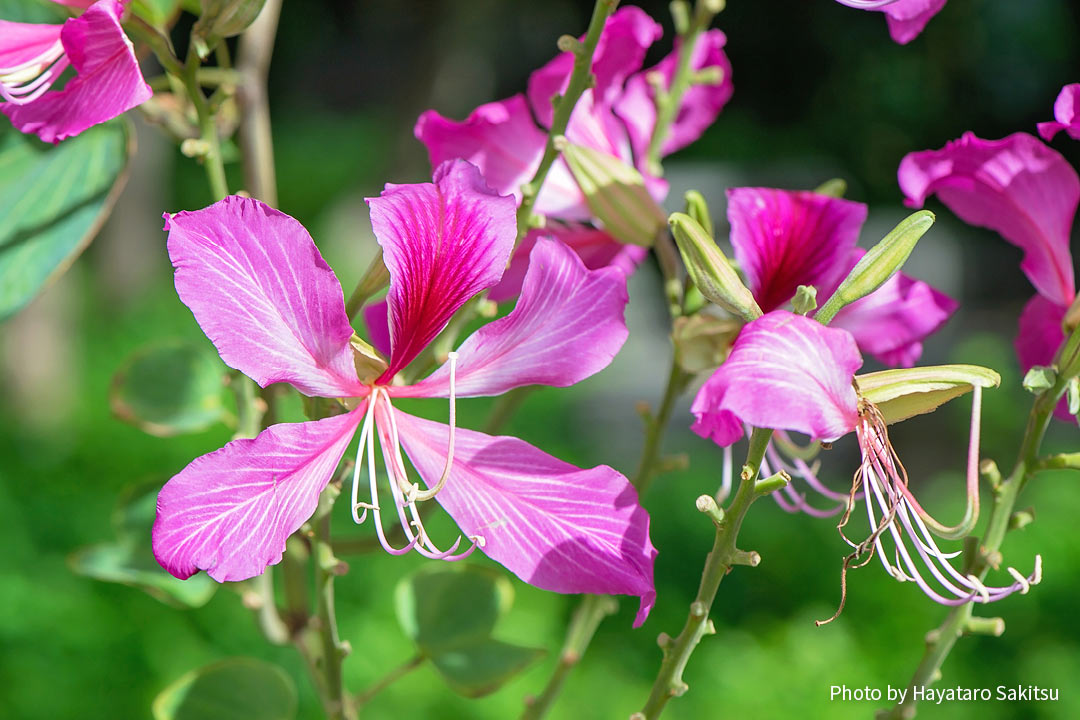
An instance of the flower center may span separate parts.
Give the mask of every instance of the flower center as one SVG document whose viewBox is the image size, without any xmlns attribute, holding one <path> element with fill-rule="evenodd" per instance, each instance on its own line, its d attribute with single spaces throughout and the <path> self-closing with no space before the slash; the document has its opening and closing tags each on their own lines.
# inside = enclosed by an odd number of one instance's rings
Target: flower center
<svg viewBox="0 0 1080 720">
<path fill-rule="evenodd" d="M 456 352 L 451 352 L 448 359 L 450 363 L 449 438 L 445 465 L 439 480 L 429 490 L 421 490 L 418 483 L 410 482 L 400 447 L 400 439 L 393 406 L 386 388 L 373 385 L 360 435 L 352 483 L 351 500 L 353 520 L 359 524 L 365 523 L 369 510 L 373 515 L 376 532 L 381 545 L 389 554 L 400 555 L 414 550 L 425 557 L 452 561 L 463 559 L 484 543 L 483 536 L 471 536 L 472 545 L 462 552 L 455 554 L 463 539 L 459 536 L 448 550 L 441 550 L 431 542 L 418 510 L 418 503 L 435 498 L 448 482 L 453 465 L 456 422 Z M 403 548 L 395 548 L 388 538 L 383 527 L 375 459 L 375 438 L 377 434 L 389 488 L 402 532 L 407 542 Z M 370 501 L 359 501 L 359 481 L 366 454 Z"/>
<path fill-rule="evenodd" d="M 45 93 L 69 65 L 61 41 L 57 40 L 53 45 L 39 55 L 21 64 L 10 67 L 0 67 L 0 96 L 10 103 L 21 105 L 32 102 Z"/>
</svg>

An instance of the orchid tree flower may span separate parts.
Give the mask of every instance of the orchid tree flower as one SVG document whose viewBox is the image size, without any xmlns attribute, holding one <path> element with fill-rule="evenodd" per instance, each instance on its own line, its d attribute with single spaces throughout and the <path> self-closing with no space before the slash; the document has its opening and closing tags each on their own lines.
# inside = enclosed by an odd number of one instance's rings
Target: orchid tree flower
<svg viewBox="0 0 1080 720">
<path fill-rule="evenodd" d="M 1054 104 L 1054 121 L 1038 123 L 1037 129 L 1042 138 L 1048 142 L 1052 140 L 1062 129 L 1073 139 L 1080 140 L 1080 82 L 1064 85 Z"/>
<path fill-rule="evenodd" d="M 915 498 L 903 466 L 888 437 L 886 407 L 873 404 L 855 374 L 863 362 L 854 337 L 846 330 L 824 326 L 812 319 L 776 309 L 743 327 L 730 355 L 700 390 L 692 405 L 695 432 L 725 448 L 742 437 L 745 425 L 804 433 L 814 440 L 833 441 L 854 430 L 863 459 L 854 477 L 846 512 L 838 527 L 842 534 L 861 490 L 869 528 L 867 538 L 858 542 L 844 538 L 855 550 L 845 561 L 844 568 L 864 566 L 876 554 L 889 574 L 899 581 L 913 581 L 932 599 L 945 605 L 996 601 L 1014 592 L 1025 592 L 1041 578 L 1041 562 L 1037 556 L 1035 571 L 1028 577 L 1009 567 L 1014 583 L 999 587 L 987 586 L 975 576 L 959 572 L 950 561 L 960 553 L 942 550 L 934 536 L 955 539 L 967 533 L 977 517 L 979 412 L 982 385 L 973 383 L 973 411 L 967 470 L 968 513 L 961 527 L 947 527 L 930 516 Z"/>
<path fill-rule="evenodd" d="M 474 166 L 457 160 L 438 167 L 432 184 L 388 185 L 380 197 L 369 199 L 373 227 L 391 277 L 388 293 L 390 353 L 385 361 L 354 334 L 345 311 L 341 286 L 300 223 L 254 200 L 231 197 L 200 211 L 165 215 L 178 293 L 227 363 L 262 385 L 286 382 L 305 395 L 338 399 L 343 414 L 303 423 L 273 425 L 253 439 L 238 439 L 190 464 L 166 484 L 159 496 L 152 545 L 162 567 L 183 579 L 202 569 L 219 582 L 248 579 L 281 560 L 287 538 L 314 513 L 320 495 L 359 428 L 359 438 L 351 492 L 351 514 L 359 524 L 371 515 L 381 545 L 393 555 L 414 551 L 428 558 L 459 560 L 478 548 L 532 585 L 557 592 L 637 595 L 642 600 L 635 624 L 643 623 L 655 598 L 649 519 L 628 479 L 607 466 L 579 470 L 514 437 L 496 437 L 456 427 L 455 404 L 457 397 L 493 396 L 529 384 L 569 386 L 606 367 L 628 336 L 622 313 L 628 300 L 624 273 L 616 268 L 587 269 L 572 251 L 553 239 L 537 240 L 515 309 L 467 338 L 444 366 L 413 386 L 395 382 L 395 375 L 423 350 L 469 298 L 499 282 L 516 237 L 514 200 L 491 192 Z M 464 537 L 441 549 L 426 532 L 417 506 L 435 498 L 456 522 Z M 396 399 L 449 398 L 449 425 L 415 417 L 393 406 Z M 401 525 L 406 544 L 395 548 L 382 526 L 386 513 Z M 384 482 L 375 465 L 376 443 L 384 460 Z M 405 455 L 424 483 L 410 480 Z"/>
<path fill-rule="evenodd" d="M 640 170 L 651 194 L 659 203 L 667 193 L 667 183 L 649 173 L 644 156 L 656 122 L 655 85 L 670 87 L 677 60 L 677 49 L 652 68 L 641 71 L 647 49 L 661 36 L 662 28 L 640 8 L 627 5 L 610 15 L 601 34 L 591 64 L 596 83 L 577 102 L 566 132 L 567 141 L 614 157 Z M 531 74 L 526 93 L 478 107 L 462 122 L 451 120 L 430 109 L 420 116 L 413 132 L 426 147 L 433 167 L 451 158 L 463 158 L 477 165 L 497 193 L 512 194 L 521 202 L 521 186 L 532 179 L 542 159 L 552 118 L 554 96 L 564 91 L 571 76 L 574 54 L 565 51 Z M 585 197 L 562 157 L 552 167 L 537 198 L 534 210 L 548 219 L 547 228 L 532 233 L 534 237 L 551 234 L 572 247 L 589 249 L 579 253 L 590 268 L 606 262 L 633 267 L 645 256 L 645 248 L 623 245 L 607 234 L 595 234 L 585 223 L 593 219 Z M 711 30 L 701 35 L 691 59 L 694 71 L 715 71 L 720 81 L 695 85 L 686 92 L 662 150 L 665 156 L 694 141 L 712 123 L 732 95 L 731 66 L 722 48 L 727 40 L 720 30 Z M 515 282 L 521 273 L 511 273 L 494 294 L 498 297 L 511 297 L 518 291 Z M 520 247 L 514 260 L 524 261 L 531 240 Z"/>
<path fill-rule="evenodd" d="M 153 93 L 141 74 L 132 43 L 124 33 L 120 23 L 127 0 L 52 0 L 58 3 L 86 10 L 82 14 L 60 25 L 20 23 L 0 20 L 0 98 L 0 109 L 20 132 L 36 134 L 44 142 L 56 143 L 78 134 L 92 126 L 110 120 L 148 100 Z M 70 65 L 76 73 L 60 90 L 51 89 Z"/>
<path fill-rule="evenodd" d="M 931 18 L 944 8 L 947 0 L 836 0 L 841 4 L 855 8 L 885 12 L 891 38 L 898 44 L 907 44 L 916 38 L 923 30 Z"/>
<path fill-rule="evenodd" d="M 746 275 L 747 284 L 763 313 L 783 307 L 794 297 L 799 285 L 814 285 L 820 297 L 829 297 L 865 253 L 855 245 L 868 212 L 865 204 L 805 191 L 789 191 L 767 188 L 744 187 L 728 189 L 728 215 L 735 258 Z M 922 340 L 939 329 L 955 311 L 957 302 L 928 284 L 897 272 L 880 289 L 842 309 L 830 324 L 850 331 L 861 349 L 889 366 L 911 367 L 922 354 Z"/>
<path fill-rule="evenodd" d="M 1061 155 L 1031 135 L 1019 132 L 1000 140 L 983 140 L 969 132 L 941 149 L 911 153 L 902 160 L 897 175 L 909 206 L 921 207 L 930 195 L 935 195 L 964 222 L 996 231 L 1002 238 L 1024 251 L 1020 267 L 1038 292 L 1022 310 L 1015 346 L 1023 372 L 1035 365 L 1050 365 L 1065 336 L 1062 325 L 1067 310 L 1077 298 L 1070 238 L 1080 197 L 1080 180 L 1076 171 Z M 1054 412 L 1059 418 L 1074 421 L 1063 401 Z"/>
</svg>

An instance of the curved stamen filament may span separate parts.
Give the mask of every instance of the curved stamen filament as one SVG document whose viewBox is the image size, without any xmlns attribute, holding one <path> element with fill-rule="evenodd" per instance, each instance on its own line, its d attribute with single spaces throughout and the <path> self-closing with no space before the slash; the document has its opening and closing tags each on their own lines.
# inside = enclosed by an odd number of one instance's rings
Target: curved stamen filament
<svg viewBox="0 0 1080 720">
<path fill-rule="evenodd" d="M 450 352 L 447 357 L 450 365 L 449 394 L 449 434 L 447 454 L 443 472 L 434 487 L 424 491 L 419 490 L 418 485 L 414 485 L 409 496 L 410 502 L 425 501 L 434 498 L 445 485 L 449 477 L 452 468 L 454 453 L 456 422 L 456 370 L 457 352 Z"/>
<path fill-rule="evenodd" d="M 841 4 L 852 8 L 861 9 L 878 9 L 893 4 L 900 0 L 836 0 Z"/>
<path fill-rule="evenodd" d="M 57 41 L 38 56 L 18 65 L 0 69 L 0 97 L 11 103 L 20 105 L 32 102 L 45 93 L 69 65 L 61 41 Z"/>
</svg>

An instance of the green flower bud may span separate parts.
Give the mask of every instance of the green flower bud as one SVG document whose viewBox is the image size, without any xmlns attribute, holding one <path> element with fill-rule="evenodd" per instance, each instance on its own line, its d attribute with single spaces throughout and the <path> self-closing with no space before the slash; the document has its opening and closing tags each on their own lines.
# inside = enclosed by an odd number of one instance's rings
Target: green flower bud
<svg viewBox="0 0 1080 720">
<path fill-rule="evenodd" d="M 806 315 L 817 308 L 817 289 L 813 286 L 799 285 L 792 301 L 795 312 L 801 315 Z"/>
<path fill-rule="evenodd" d="M 704 197 L 698 190 L 691 190 L 686 192 L 684 196 L 686 207 L 686 213 L 699 224 L 710 237 L 714 236 L 714 229 L 709 210 Z"/>
<path fill-rule="evenodd" d="M 252 24 L 262 10 L 265 0 L 201 0 L 202 12 L 192 31 L 192 40 L 201 59 L 207 57 L 222 39 L 240 34 Z"/>
<path fill-rule="evenodd" d="M 761 316 L 762 312 L 749 289 L 742 282 L 726 257 L 710 236 L 698 222 L 685 213 L 673 213 L 669 220 L 675 240 L 690 278 L 707 299 L 749 322 Z"/>
<path fill-rule="evenodd" d="M 826 181 L 813 190 L 814 193 L 828 196 L 836 198 L 843 198 L 847 190 L 847 184 L 845 180 L 841 178 L 834 178 Z"/>
</svg>

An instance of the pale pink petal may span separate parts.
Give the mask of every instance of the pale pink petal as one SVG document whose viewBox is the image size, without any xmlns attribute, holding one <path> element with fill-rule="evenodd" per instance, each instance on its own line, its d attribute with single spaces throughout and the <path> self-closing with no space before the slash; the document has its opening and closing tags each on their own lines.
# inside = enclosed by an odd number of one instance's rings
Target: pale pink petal
<svg viewBox="0 0 1080 720">
<path fill-rule="evenodd" d="M 624 343 L 628 334 L 623 314 L 628 300 L 625 273 L 611 266 L 589 271 L 575 253 L 557 240 L 539 239 L 535 244 L 517 305 L 509 315 L 481 327 L 459 346 L 456 374 L 456 393 L 458 397 L 498 395 L 516 387 L 531 385 L 570 386 L 599 371 L 608 365 Z M 391 394 L 402 396 L 446 397 L 450 394 L 449 365 L 444 365 L 418 385 L 401 389 L 389 388 Z"/>
<path fill-rule="evenodd" d="M 382 379 L 388 379 L 404 367 L 443 329 L 450 318 L 471 296 L 496 284 L 503 273 L 516 238 L 515 202 L 511 196 L 499 196 L 488 188 L 476 167 L 460 159 L 441 164 L 434 173 L 434 183 L 400 185 L 388 184 L 379 198 L 368 198 L 372 225 L 390 275 L 388 302 L 391 345 L 390 365 Z"/>
<path fill-rule="evenodd" d="M 55 143 L 115 117 L 149 99 L 153 93 L 140 71 L 133 47 L 120 26 L 123 4 L 117 0 L 100 0 L 79 17 L 66 21 L 60 34 L 67 58 L 77 73 L 60 91 L 50 91 L 34 101 L 20 105 L 8 102 L 0 104 L 0 109 L 21 132 L 37 134 L 43 141 Z"/>
<path fill-rule="evenodd" d="M 544 590 L 566 593 L 628 594 L 642 598 L 634 625 L 643 623 L 655 600 L 653 565 L 656 552 L 649 538 L 649 514 L 639 505 L 637 494 L 626 478 L 606 465 L 584 470 L 559 460 L 515 437 L 494 437 L 460 428 L 456 430 L 453 469 L 445 486 L 436 497 L 466 536 L 483 538 L 481 549 L 524 581 Z M 449 426 L 394 411 L 403 448 L 427 485 L 431 487 L 444 471 Z"/>
<path fill-rule="evenodd" d="M 419 117 L 413 133 L 427 148 L 433 169 L 448 160 L 461 158 L 477 166 L 489 186 L 499 194 L 513 194 L 520 203 L 522 185 L 530 180 L 538 167 L 545 148 L 546 135 L 537 128 L 522 95 L 517 95 L 506 100 L 486 104 L 476 108 L 463 123 L 447 119 L 430 109 Z"/>
<path fill-rule="evenodd" d="M 720 84 L 694 84 L 684 94 L 667 137 L 661 147 L 661 155 L 666 156 L 694 142 L 714 121 L 733 94 L 732 70 L 730 62 L 723 50 L 726 38 L 722 31 L 715 29 L 702 34 L 691 55 L 691 67 L 698 71 L 708 68 L 718 68 L 722 75 Z M 660 73 L 665 80 L 664 86 L 669 89 L 677 67 L 679 47 L 677 39 L 675 49 L 654 67 L 636 74 L 628 80 L 624 91 L 615 104 L 615 111 L 626 124 L 638 165 L 643 166 L 656 121 L 655 91 L 647 79 L 650 73 Z"/>
<path fill-rule="evenodd" d="M 907 154 L 900 165 L 897 178 L 910 206 L 921 207 L 929 195 L 936 193 L 941 201 L 967 223 L 997 231 L 1005 239 L 1023 250 L 1024 256 L 1020 266 L 1038 291 L 1053 302 L 1067 305 L 1075 294 L 1072 258 L 1069 246 L 1071 230 L 1080 195 L 1080 181 L 1076 172 L 1062 156 L 1029 134 L 1017 133 L 996 141 L 981 140 L 970 132 L 940 149 Z"/>
<path fill-rule="evenodd" d="M 387 300 L 383 299 L 363 308 L 364 321 L 368 331 L 367 339 L 376 350 L 385 356 L 390 356 L 391 346 Z"/>
<path fill-rule="evenodd" d="M 872 355 L 887 366 L 912 367 L 922 353 L 922 340 L 938 330 L 948 319 L 958 306 L 956 301 L 926 283 L 901 273 L 896 273 L 873 293 L 844 307 L 834 318 L 830 325 L 845 329 L 852 334 L 861 350 Z M 866 252 L 858 247 L 849 260 L 849 271 Z"/>
<path fill-rule="evenodd" d="M 851 431 L 857 423 L 857 398 L 852 384 L 855 372 L 863 363 L 853 337 L 846 330 L 826 327 L 811 319 L 784 311 L 773 311 L 743 327 L 728 358 L 714 373 L 699 392 L 691 409 L 697 419 L 693 430 L 725 446 L 738 439 L 734 424 L 735 419 L 756 427 L 797 431 L 816 439 L 833 440 Z"/>
<path fill-rule="evenodd" d="M 747 277 L 749 286 L 762 310 L 768 312 L 785 304 L 793 297 L 799 285 L 814 285 L 822 297 L 827 297 L 843 277 L 867 212 L 864 204 L 804 191 L 788 191 L 766 188 L 732 188 L 727 191 L 731 240 L 736 258 Z"/>
<path fill-rule="evenodd" d="M 947 0 L 899 0 L 880 9 L 887 15 L 887 22 L 892 39 L 899 44 L 907 44 L 918 36 L 923 30 L 930 19 L 944 8 Z"/>
<path fill-rule="evenodd" d="M 592 71 L 596 78 L 595 91 L 605 104 L 610 105 L 621 92 L 625 79 L 640 68 L 649 46 L 662 35 L 662 28 L 641 9 L 633 6 L 626 6 L 615 12 L 606 22 L 593 56 Z M 573 68 L 574 56 L 569 51 L 558 55 L 543 67 L 533 72 L 528 81 L 528 99 L 538 119 L 546 128 L 550 126 L 553 115 L 551 98 L 565 91 Z"/>
<path fill-rule="evenodd" d="M 15 68 L 39 58 L 52 48 L 59 42 L 63 24 L 38 24 L 22 23 L 0 20 L 0 76 L 9 73 Z"/>
<path fill-rule="evenodd" d="M 648 254 L 648 248 L 620 243 L 605 231 L 578 224 L 552 224 L 542 228 L 529 231 L 515 250 L 500 282 L 488 292 L 488 299 L 499 303 L 517 297 L 529 264 L 529 256 L 537 239 L 543 237 L 554 237 L 569 247 L 580 257 L 587 268 L 594 269 L 610 266 L 618 267 L 629 277 Z"/>
<path fill-rule="evenodd" d="M 1080 83 L 1073 83 L 1064 86 L 1058 96 L 1054 105 L 1055 122 L 1045 122 L 1037 124 L 1040 135 L 1049 142 L 1060 130 L 1065 130 L 1070 137 L 1080 140 Z"/>
<path fill-rule="evenodd" d="M 232 196 L 200 211 L 165 214 L 169 254 L 176 271 L 175 282 L 180 299 L 191 309 L 199 325 L 215 345 L 225 363 L 251 377 L 262 386 L 286 381 L 305 394 L 328 397 L 358 396 L 366 391 L 358 381 L 349 340 L 353 333 L 346 311 L 340 284 L 300 222 L 256 200 Z"/>
<path fill-rule="evenodd" d="M 1065 339 L 1062 324 L 1067 307 L 1055 304 L 1041 295 L 1035 295 L 1025 306 L 1019 319 L 1019 328 L 1015 343 L 1015 347 L 1022 372 L 1026 373 L 1033 365 L 1048 366 L 1052 364 L 1059 348 Z M 1066 400 L 1062 399 L 1053 413 L 1060 419 L 1074 423 L 1078 420 L 1068 412 Z"/>
<path fill-rule="evenodd" d="M 220 582 L 243 580 L 262 573 L 267 566 L 280 562 L 287 540 L 315 511 L 320 493 L 327 484 L 352 437 L 367 404 L 363 404 L 351 413 L 310 422 L 272 425 L 253 439 L 234 440 L 216 451 L 196 459 L 164 486 L 157 499 L 157 514 L 152 535 L 154 554 L 161 566 L 182 580 L 201 569 Z"/>
</svg>

